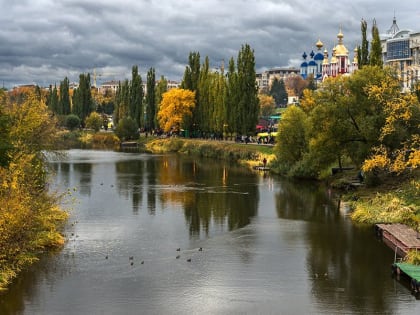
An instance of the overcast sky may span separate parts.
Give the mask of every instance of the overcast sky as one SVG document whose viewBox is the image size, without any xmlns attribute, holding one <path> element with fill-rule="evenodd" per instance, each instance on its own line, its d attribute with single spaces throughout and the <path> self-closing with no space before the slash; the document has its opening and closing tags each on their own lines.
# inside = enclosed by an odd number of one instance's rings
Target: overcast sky
<svg viewBox="0 0 420 315">
<path fill-rule="evenodd" d="M 73 82 L 78 82 L 79 73 L 92 73 L 96 69 L 98 84 L 112 79 L 119 80 L 131 77 L 131 67 L 138 64 L 142 78 L 146 81 L 146 74 L 150 67 L 155 68 L 157 79 L 162 75 L 171 80 L 181 81 L 190 51 L 199 51 L 202 62 L 207 55 L 212 67 L 218 67 L 223 60 L 227 61 L 232 57 L 236 59 L 241 46 L 247 43 L 254 49 L 257 73 L 275 67 L 300 67 L 302 53 L 316 49 L 315 44 L 319 38 L 330 52 L 336 40 L 341 25 L 346 47 L 351 51 L 360 43 L 360 22 L 363 17 L 368 23 L 368 35 L 374 18 L 382 34 L 390 28 L 395 13 L 399 28 L 420 31 L 420 8 L 417 0 L 392 1 L 388 0 L 317 1 L 297 0 L 94 0 L 0 0 L 0 84 L 8 88 L 22 84 L 36 84 L 43 86 L 60 82 L 66 76 Z"/>
</svg>

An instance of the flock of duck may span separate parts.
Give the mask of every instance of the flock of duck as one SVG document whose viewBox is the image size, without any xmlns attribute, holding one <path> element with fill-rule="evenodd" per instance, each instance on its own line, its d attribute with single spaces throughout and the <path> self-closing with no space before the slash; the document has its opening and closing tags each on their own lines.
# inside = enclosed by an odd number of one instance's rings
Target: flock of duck
<svg viewBox="0 0 420 315">
<path fill-rule="evenodd" d="M 134 264 L 134 256 L 129 256 L 129 261 L 131 266 L 135 265 Z M 174 258 L 178 259 L 181 258 L 181 255 L 179 254 Z M 191 262 L 192 260 L 191 258 L 187 258 L 186 260 L 187 262 Z M 199 247 L 198 251 L 202 251 L 204 249 L 201 247 Z M 177 248 L 176 251 L 179 252 L 181 251 L 181 248 Z M 141 260 L 140 264 L 144 265 L 144 260 Z M 107 259 L 110 257 L 107 255 L 106 254 L 105 259 Z"/>
</svg>

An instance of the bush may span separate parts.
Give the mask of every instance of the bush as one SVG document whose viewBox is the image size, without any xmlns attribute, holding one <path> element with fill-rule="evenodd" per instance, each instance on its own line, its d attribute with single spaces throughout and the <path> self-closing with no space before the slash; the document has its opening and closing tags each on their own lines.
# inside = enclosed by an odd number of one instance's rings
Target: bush
<svg viewBox="0 0 420 315">
<path fill-rule="evenodd" d="M 96 112 L 92 112 L 86 119 L 86 127 L 92 129 L 96 132 L 98 132 L 101 128 L 103 124 L 103 120 L 101 116 L 101 115 Z"/>
<path fill-rule="evenodd" d="M 77 115 L 71 114 L 67 116 L 65 120 L 65 125 L 68 129 L 73 130 L 80 127 L 81 120 L 80 119 Z"/>
<path fill-rule="evenodd" d="M 139 134 L 138 133 L 138 127 L 136 122 L 130 117 L 126 117 L 119 121 L 119 122 L 115 130 L 115 134 L 118 136 L 121 141 L 129 140 L 138 139 Z"/>
</svg>

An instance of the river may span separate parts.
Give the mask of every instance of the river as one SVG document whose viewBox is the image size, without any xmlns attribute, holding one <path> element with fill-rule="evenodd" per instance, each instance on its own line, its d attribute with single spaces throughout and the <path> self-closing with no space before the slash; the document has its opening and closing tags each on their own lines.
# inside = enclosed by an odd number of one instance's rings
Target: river
<svg viewBox="0 0 420 315">
<path fill-rule="evenodd" d="M 157 155 L 85 150 L 71 150 L 51 161 L 52 177 L 51 190 L 70 193 L 62 202 L 71 215 L 65 230 L 67 242 L 61 251 L 47 255 L 21 275 L 8 291 L 0 296 L 0 314 L 281 314 L 420 314 L 420 302 L 410 292 L 407 282 L 391 278 L 390 266 L 394 259 L 394 253 L 375 237 L 372 228 L 355 226 L 333 192 L 316 183 L 294 182 L 220 161 L 187 157 L 173 154 Z"/>
</svg>

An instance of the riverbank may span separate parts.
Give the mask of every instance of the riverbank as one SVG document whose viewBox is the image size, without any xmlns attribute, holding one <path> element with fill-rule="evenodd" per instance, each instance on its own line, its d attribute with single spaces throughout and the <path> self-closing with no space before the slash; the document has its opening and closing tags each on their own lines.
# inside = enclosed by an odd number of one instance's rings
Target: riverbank
<svg viewBox="0 0 420 315">
<path fill-rule="evenodd" d="M 348 184 L 354 182 L 358 172 L 354 170 L 331 176 L 325 180 L 335 189 L 342 189 L 343 193 L 342 198 L 348 202 L 352 210 L 351 218 L 356 223 L 373 225 L 377 223 L 402 223 L 416 229 L 420 227 L 420 170 L 414 170 L 403 175 L 397 176 L 391 175 L 383 178 L 380 185 L 375 186 Z M 176 152 L 237 162 L 252 168 L 261 164 L 266 157 L 268 166 L 276 160 L 273 151 L 273 146 L 267 146 L 248 144 L 240 144 L 232 142 L 177 138 L 153 139 L 141 138 L 140 142 L 146 151 L 156 153 Z"/>
</svg>

